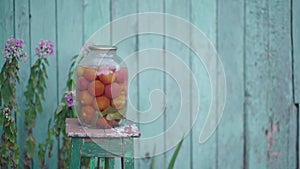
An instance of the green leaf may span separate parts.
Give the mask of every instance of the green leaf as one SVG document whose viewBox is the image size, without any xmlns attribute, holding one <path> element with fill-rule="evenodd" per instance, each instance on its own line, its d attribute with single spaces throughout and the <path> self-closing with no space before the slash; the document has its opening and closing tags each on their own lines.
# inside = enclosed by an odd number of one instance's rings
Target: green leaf
<svg viewBox="0 0 300 169">
<path fill-rule="evenodd" d="M 25 145 L 27 149 L 27 154 L 29 158 L 33 158 L 35 150 L 36 142 L 33 136 L 31 135 L 30 135 L 26 138 L 25 143 Z"/>
<path fill-rule="evenodd" d="M 74 55 L 72 58 L 73 61 L 77 61 L 75 60 L 77 59 L 79 55 L 77 54 L 78 55 Z"/>
<path fill-rule="evenodd" d="M 177 146 L 177 147 L 174 153 L 168 166 L 168 169 L 173 169 L 174 165 L 176 161 L 176 159 L 180 150 L 184 139 L 182 138 L 178 145 Z"/>
<path fill-rule="evenodd" d="M 59 114 L 61 111 L 62 113 L 62 111 L 65 106 L 65 104 L 64 103 L 60 103 L 55 112 L 55 114 Z"/>
<path fill-rule="evenodd" d="M 38 154 L 38 158 L 39 166 L 42 166 L 44 164 L 45 160 L 45 155 L 46 151 L 44 147 L 44 144 L 40 143 L 38 147 L 39 147 Z"/>
<path fill-rule="evenodd" d="M 107 114 L 106 119 L 107 117 L 107 120 L 121 119 L 123 118 L 122 114 L 121 113 L 117 111 L 118 112 Z"/>
<path fill-rule="evenodd" d="M 9 104 L 10 98 L 13 94 L 11 89 L 10 86 L 11 85 L 3 85 L 1 89 L 2 95 L 4 102 L 4 104 L 8 105 Z"/>
<path fill-rule="evenodd" d="M 16 149 L 13 154 L 13 164 L 14 162 L 17 166 L 19 163 L 19 159 L 20 151 L 19 147 L 16 147 Z"/>
<path fill-rule="evenodd" d="M 48 65 L 49 65 L 49 63 L 47 59 L 48 58 L 44 58 L 45 63 Z"/>
<path fill-rule="evenodd" d="M 2 95 L 0 90 L 0 108 L 2 105 Z"/>
<path fill-rule="evenodd" d="M 108 108 L 101 112 L 102 116 L 104 116 L 108 114 L 111 114 L 119 112 L 117 111 L 119 110 L 112 107 L 108 107 Z"/>
<path fill-rule="evenodd" d="M 41 113 L 42 113 L 42 105 L 38 94 L 36 94 L 36 98 L 35 102 L 36 100 L 36 105 L 35 105 L 38 112 Z"/>
</svg>

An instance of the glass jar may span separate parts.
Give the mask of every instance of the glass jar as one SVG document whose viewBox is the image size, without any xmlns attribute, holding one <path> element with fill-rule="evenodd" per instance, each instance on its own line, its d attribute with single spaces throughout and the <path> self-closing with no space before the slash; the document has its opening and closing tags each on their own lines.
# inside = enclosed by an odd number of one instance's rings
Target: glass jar
<svg viewBox="0 0 300 169">
<path fill-rule="evenodd" d="M 120 125 L 125 116 L 127 101 L 128 75 L 128 70 L 121 58 L 116 55 L 117 48 L 113 46 L 94 45 L 89 47 L 89 53 L 81 60 L 76 69 L 76 92 L 77 106 L 76 104 L 77 113 L 82 125 L 92 128 L 109 128 Z"/>
</svg>

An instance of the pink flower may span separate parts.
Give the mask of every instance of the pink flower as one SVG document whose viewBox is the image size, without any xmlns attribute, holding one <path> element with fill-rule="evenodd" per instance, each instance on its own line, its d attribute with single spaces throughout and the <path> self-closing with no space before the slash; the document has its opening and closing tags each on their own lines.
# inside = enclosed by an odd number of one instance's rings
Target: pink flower
<svg viewBox="0 0 300 169">
<path fill-rule="evenodd" d="M 24 45 L 24 41 L 23 39 L 19 39 L 9 38 L 6 43 L 4 47 L 3 53 L 5 54 L 5 58 L 10 61 L 12 58 L 16 57 L 18 59 L 25 57 L 26 59 L 27 55 L 23 50 Z"/>
<path fill-rule="evenodd" d="M 40 57 L 46 57 L 46 59 L 49 55 L 53 55 L 54 53 L 54 43 L 52 41 L 48 40 L 41 40 L 39 43 L 38 47 L 36 49 L 36 55 Z"/>
<path fill-rule="evenodd" d="M 75 93 L 75 91 L 69 91 L 71 92 L 67 92 L 64 96 L 65 100 L 66 98 L 66 102 L 68 106 L 68 107 L 72 107 L 74 103 Z"/>
</svg>

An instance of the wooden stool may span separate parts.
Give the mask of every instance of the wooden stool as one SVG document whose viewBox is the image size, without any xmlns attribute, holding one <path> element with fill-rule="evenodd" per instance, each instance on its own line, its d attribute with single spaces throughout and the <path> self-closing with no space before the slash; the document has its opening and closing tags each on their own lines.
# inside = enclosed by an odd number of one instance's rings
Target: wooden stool
<svg viewBox="0 0 300 169">
<path fill-rule="evenodd" d="M 84 127 L 82 127 L 77 118 L 66 118 L 66 132 L 68 136 L 72 138 L 72 147 L 71 154 L 70 169 L 79 169 L 81 156 L 90 157 L 90 168 L 94 169 L 95 165 L 95 160 L 101 159 L 97 163 L 105 164 L 105 168 L 114 168 L 114 158 L 121 158 L 122 165 L 121 163 L 122 168 L 129 169 L 134 168 L 133 149 L 133 138 L 138 137 L 142 134 L 140 132 L 135 124 L 131 125 L 127 125 L 110 129 L 91 129 Z"/>
</svg>

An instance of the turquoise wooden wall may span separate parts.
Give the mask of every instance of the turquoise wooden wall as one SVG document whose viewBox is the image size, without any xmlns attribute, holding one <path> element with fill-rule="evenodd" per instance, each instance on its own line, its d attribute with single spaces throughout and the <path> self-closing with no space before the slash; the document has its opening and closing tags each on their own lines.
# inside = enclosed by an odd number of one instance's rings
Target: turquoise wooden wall
<svg viewBox="0 0 300 169">
<path fill-rule="evenodd" d="M 296 0 L 233 0 L 229 1 L 215 0 L 65 0 L 0 0 L 0 46 L 3 47 L 7 38 L 11 36 L 24 39 L 26 43 L 26 51 L 31 54 L 28 62 L 21 64 L 21 82 L 18 86 L 18 100 L 21 112 L 24 112 L 24 100 L 23 93 L 29 74 L 29 67 L 35 60 L 33 47 L 42 39 L 52 40 L 56 45 L 56 55 L 50 58 L 49 76 L 43 114 L 38 117 L 34 134 L 38 142 L 43 141 L 46 136 L 46 125 L 63 93 L 67 75 L 67 70 L 72 56 L 78 53 L 85 41 L 97 30 L 111 21 L 127 15 L 142 12 L 160 12 L 175 15 L 185 19 L 193 24 L 207 35 L 218 51 L 225 69 L 227 84 L 227 100 L 223 116 L 217 129 L 210 139 L 199 145 L 199 134 L 203 126 L 211 99 L 211 94 L 208 76 L 203 65 L 186 46 L 175 40 L 167 37 L 154 35 L 133 36 L 118 44 L 118 52 L 121 57 L 125 57 L 137 51 L 150 48 L 161 48 L 176 54 L 191 68 L 199 84 L 201 104 L 200 113 L 192 129 L 185 138 L 175 168 L 213 169 L 236 168 L 262 169 L 287 168 L 298 168 L 300 158 L 298 153 L 299 143 L 299 128 L 300 72 L 300 2 Z M 174 80 L 165 74 L 155 71 L 149 71 L 141 74 L 131 83 L 130 90 L 131 100 L 141 111 L 149 107 L 148 96 L 153 89 L 162 89 L 166 94 L 165 100 L 167 104 L 164 114 L 150 124 L 140 124 L 143 138 L 160 133 L 169 127 L 175 120 L 180 101 Z M 26 134 L 24 128 L 24 114 L 17 115 L 18 142 L 23 151 L 23 144 Z M 155 163 L 156 168 L 165 168 L 173 153 L 174 149 L 157 156 Z M 50 168 L 56 168 L 58 148 L 60 144 L 55 141 L 54 156 L 45 160 Z M 150 159 L 136 159 L 135 168 L 147 168 L 150 164 Z M 138 18 L 127 25 L 129 29 L 133 29 L 138 35 L 139 22 Z M 158 62 L 166 67 L 171 66 L 171 61 L 162 57 Z M 162 30 L 167 32 L 176 29 L 161 22 Z M 186 117 L 190 118 L 193 106 L 189 106 Z M 38 168 L 37 152 L 32 167 Z M 195 93 L 190 89 L 185 88 L 192 99 Z M 137 64 L 130 69 L 137 69 L 142 60 L 138 60 Z M 111 31 L 113 36 L 116 28 L 112 27 Z M 193 40 L 193 32 L 190 32 L 190 39 Z M 5 59 L 0 59 L 1 66 Z M 166 144 L 166 140 L 160 144 Z"/>
</svg>

